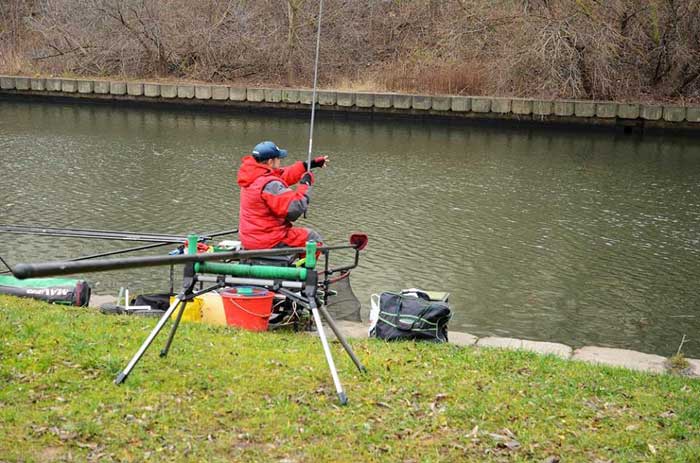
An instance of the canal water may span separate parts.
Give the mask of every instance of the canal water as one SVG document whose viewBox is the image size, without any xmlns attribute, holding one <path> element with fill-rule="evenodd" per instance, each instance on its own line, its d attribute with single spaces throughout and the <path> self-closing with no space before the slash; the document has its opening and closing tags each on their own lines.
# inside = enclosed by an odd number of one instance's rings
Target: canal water
<svg viewBox="0 0 700 463">
<path fill-rule="evenodd" d="M 450 330 L 566 343 L 574 346 L 593 345 L 620 347 L 667 355 L 675 352 L 684 334 L 692 340 L 683 347 L 687 355 L 700 356 L 700 139 L 595 132 L 454 125 L 421 122 L 350 120 L 319 112 L 315 129 L 314 152 L 330 156 L 330 166 L 319 172 L 308 217 L 299 221 L 320 230 L 328 243 L 344 243 L 352 231 L 364 231 L 371 241 L 351 281 L 366 313 L 371 293 L 415 287 L 449 292 L 454 314 Z M 86 105 L 70 105 L 0 101 L 0 223 L 166 233 L 211 232 L 236 228 L 238 211 L 236 172 L 240 158 L 261 140 L 270 139 L 289 150 L 291 159 L 306 159 L 309 118 L 275 114 L 234 114 Z M 131 243 L 3 234 L 0 255 L 11 263 L 73 257 L 124 247 Z M 163 291 L 169 286 L 167 267 L 85 275 L 97 293 L 114 294 L 124 285 L 133 293 Z"/>
</svg>

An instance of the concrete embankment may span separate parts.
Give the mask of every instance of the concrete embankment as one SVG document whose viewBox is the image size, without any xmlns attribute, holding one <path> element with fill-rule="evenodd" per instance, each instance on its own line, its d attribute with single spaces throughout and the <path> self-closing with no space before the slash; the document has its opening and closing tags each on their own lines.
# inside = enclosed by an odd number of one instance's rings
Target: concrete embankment
<svg viewBox="0 0 700 463">
<path fill-rule="evenodd" d="M 654 373 L 663 373 L 667 371 L 666 363 L 667 359 L 661 356 L 624 349 L 590 346 L 574 349 L 567 345 L 559 343 L 535 341 L 521 339 L 497 337 L 478 337 L 468 333 L 449 331 L 449 342 L 462 347 L 497 348 L 523 350 L 543 355 L 552 355 L 565 359 L 595 363 Z M 336 321 L 337 326 L 347 338 L 368 338 L 368 326 L 362 323 L 345 321 Z M 688 367 L 683 373 L 689 377 L 700 378 L 700 359 L 687 359 Z M 90 301 L 90 306 L 96 308 L 105 303 L 115 303 L 117 299 L 112 296 L 93 295 Z M 329 330 L 328 335 L 333 338 L 333 333 Z"/>
<path fill-rule="evenodd" d="M 322 90 L 316 94 L 319 110 L 397 117 L 446 118 L 458 120 L 493 121 L 509 121 L 513 123 L 556 124 L 609 127 L 621 127 L 627 130 L 661 129 L 700 132 L 700 106 L 658 105 L 594 101 L 551 100 L 444 95 L 436 96 L 408 94 L 357 92 Z M 312 101 L 312 91 L 304 89 L 276 88 L 248 88 L 218 85 L 183 83 L 161 83 L 11 76 L 0 76 L 0 95 L 9 95 L 61 99 L 72 98 L 108 102 L 154 103 L 198 106 L 237 110 L 277 109 L 306 110 Z"/>
</svg>

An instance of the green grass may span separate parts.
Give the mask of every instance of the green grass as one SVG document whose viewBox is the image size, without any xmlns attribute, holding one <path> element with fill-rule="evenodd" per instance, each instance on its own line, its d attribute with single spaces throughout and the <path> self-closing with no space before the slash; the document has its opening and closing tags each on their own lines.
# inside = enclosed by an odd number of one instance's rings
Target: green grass
<svg viewBox="0 0 700 463">
<path fill-rule="evenodd" d="M 337 343 L 333 345 L 337 367 L 351 402 L 340 408 L 319 340 L 308 335 L 291 333 L 254 333 L 194 324 L 182 324 L 168 358 L 162 359 L 157 355 L 166 338 L 164 329 L 123 386 L 112 382 L 154 326 L 156 319 L 101 315 L 96 310 L 52 306 L 33 301 L 0 296 L 0 461 L 111 461 L 465 461 L 542 461 L 553 455 L 565 461 L 700 461 L 700 382 L 682 377 L 646 374 L 556 359 L 522 352 L 471 349 L 445 345 L 352 341 L 355 351 L 369 371 L 360 375 Z"/>
</svg>

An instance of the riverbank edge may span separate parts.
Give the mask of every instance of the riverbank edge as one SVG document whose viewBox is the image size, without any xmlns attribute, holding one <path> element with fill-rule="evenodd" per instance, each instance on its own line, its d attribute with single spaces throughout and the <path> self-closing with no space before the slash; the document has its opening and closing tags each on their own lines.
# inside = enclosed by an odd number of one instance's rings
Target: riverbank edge
<svg viewBox="0 0 700 463">
<path fill-rule="evenodd" d="M 624 368 L 631 370 L 660 374 L 668 372 L 667 363 L 668 359 L 662 356 L 625 349 L 593 346 L 586 346 L 576 349 L 561 343 L 545 342 L 522 339 L 488 336 L 480 337 L 464 332 L 449 331 L 449 343 L 462 347 L 491 348 L 527 351 L 542 355 L 553 355 L 562 359 L 586 362 Z M 369 325 L 364 323 L 338 320 L 336 324 L 345 337 L 357 339 L 368 338 Z M 700 378 L 700 359 L 687 358 L 688 366 L 684 371 L 683 375 L 692 378 Z M 108 295 L 92 295 L 89 306 L 93 308 L 97 308 L 106 303 L 116 303 L 116 298 Z M 328 337 L 334 338 L 333 332 L 329 332 Z"/>
<path fill-rule="evenodd" d="M 661 105 L 604 101 L 568 100 L 550 100 L 480 96 L 441 95 L 437 96 L 412 94 L 341 91 L 324 89 L 317 92 L 318 109 L 340 113 L 400 117 L 534 125 L 560 125 L 622 129 L 627 132 L 642 132 L 648 129 L 700 133 L 700 106 Z M 229 110 L 308 110 L 312 100 L 312 89 L 244 87 L 184 82 L 170 83 L 101 80 L 0 75 L 0 95 L 49 98 L 60 100 L 80 99 L 90 101 L 191 106 Z"/>
</svg>

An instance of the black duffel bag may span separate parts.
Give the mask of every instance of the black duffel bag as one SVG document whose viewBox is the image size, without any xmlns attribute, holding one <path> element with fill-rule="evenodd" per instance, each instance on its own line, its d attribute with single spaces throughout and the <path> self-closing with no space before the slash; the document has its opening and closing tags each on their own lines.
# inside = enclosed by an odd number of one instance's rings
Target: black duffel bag
<svg viewBox="0 0 700 463">
<path fill-rule="evenodd" d="M 380 339 L 389 340 L 423 340 L 435 342 L 448 342 L 448 337 L 447 325 L 452 315 L 448 303 L 439 301 L 432 301 L 413 295 L 398 294 L 387 292 L 382 292 L 379 299 L 379 311 L 376 323 L 370 334 Z"/>
</svg>

